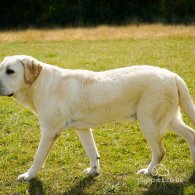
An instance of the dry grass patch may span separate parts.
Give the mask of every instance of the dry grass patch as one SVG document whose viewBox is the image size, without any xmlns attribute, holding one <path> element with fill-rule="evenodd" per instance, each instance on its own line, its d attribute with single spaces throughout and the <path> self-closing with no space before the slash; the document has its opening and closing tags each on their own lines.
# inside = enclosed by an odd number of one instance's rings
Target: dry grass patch
<svg viewBox="0 0 195 195">
<path fill-rule="evenodd" d="M 117 26 L 103 26 L 87 28 L 73 28 L 51 29 L 32 29 L 12 31 L 6 31 L 0 32 L 0 42 L 13 42 L 20 41 L 24 42 L 31 41 L 51 41 L 74 40 L 112 40 L 131 39 L 150 38 L 173 37 L 195 37 L 195 26 L 191 26 L 175 25 L 174 26 L 158 24 L 154 24 L 150 25 L 139 25 Z"/>
</svg>

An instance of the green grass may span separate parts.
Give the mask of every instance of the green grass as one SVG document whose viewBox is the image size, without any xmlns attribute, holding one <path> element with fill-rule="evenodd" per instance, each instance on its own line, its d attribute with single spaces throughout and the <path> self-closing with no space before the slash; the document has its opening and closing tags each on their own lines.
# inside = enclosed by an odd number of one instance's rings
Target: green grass
<svg viewBox="0 0 195 195">
<path fill-rule="evenodd" d="M 45 169 L 41 170 L 35 180 L 29 182 L 20 182 L 16 181 L 17 176 L 27 170 L 31 164 L 39 141 L 40 134 L 38 121 L 36 117 L 29 111 L 10 98 L 1 97 L 0 102 L 0 194 L 91 194 L 195 194 L 195 167 L 191 160 L 189 150 L 187 144 L 179 137 L 174 134 L 167 134 L 164 138 L 164 142 L 167 152 L 166 156 L 162 162 L 170 172 L 169 176 L 164 176 L 165 182 L 158 181 L 159 178 L 152 178 L 145 176 L 139 176 L 135 173 L 141 168 L 145 168 L 151 159 L 151 154 L 150 149 L 139 129 L 139 125 L 135 122 L 117 124 L 94 129 L 94 134 L 101 158 L 101 172 L 99 176 L 95 178 L 88 177 L 82 174 L 82 171 L 89 166 L 88 159 L 74 131 L 70 130 L 65 131 L 59 139 L 52 150 L 47 161 Z M 150 64 L 167 68 L 176 72 L 184 78 L 187 83 L 192 97 L 195 98 L 195 39 L 188 37 L 172 38 L 150 38 L 140 39 L 89 41 L 80 40 L 70 41 L 26 42 L 0 43 L 0 59 L 8 55 L 24 54 L 31 55 L 45 62 L 67 68 L 71 68 L 88 69 L 98 71 L 131 65 L 138 64 Z M 187 118 L 185 118 L 186 123 L 190 124 Z"/>
</svg>

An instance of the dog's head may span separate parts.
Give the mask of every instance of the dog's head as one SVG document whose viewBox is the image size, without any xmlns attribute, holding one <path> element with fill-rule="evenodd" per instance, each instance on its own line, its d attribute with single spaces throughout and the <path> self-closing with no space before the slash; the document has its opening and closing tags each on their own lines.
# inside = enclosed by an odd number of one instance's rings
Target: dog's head
<svg viewBox="0 0 195 195">
<path fill-rule="evenodd" d="M 32 85 L 34 82 L 38 77 L 42 69 L 42 67 L 39 62 L 39 61 L 33 58 L 33 57 L 22 55 L 17 55 L 15 56 L 11 56 L 7 57 L 1 62 L 0 67 L 0 95 L 7 96 L 11 96 L 13 95 L 19 90 L 27 85 Z"/>
</svg>

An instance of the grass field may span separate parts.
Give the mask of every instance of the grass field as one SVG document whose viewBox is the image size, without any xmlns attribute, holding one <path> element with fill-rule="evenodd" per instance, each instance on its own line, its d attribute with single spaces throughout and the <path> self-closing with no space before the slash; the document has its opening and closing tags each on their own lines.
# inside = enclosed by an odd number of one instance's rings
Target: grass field
<svg viewBox="0 0 195 195">
<path fill-rule="evenodd" d="M 95 194 L 164 194 L 195 194 L 195 167 L 191 160 L 190 154 L 186 142 L 176 135 L 171 133 L 166 134 L 164 138 L 164 143 L 167 153 L 162 163 L 170 173 L 162 177 L 137 176 L 136 171 L 144 167 L 151 161 L 151 154 L 150 149 L 139 129 L 139 125 L 135 122 L 131 123 L 122 123 L 103 127 L 93 130 L 101 158 L 101 173 L 97 178 L 88 177 L 82 174 L 83 170 L 89 166 L 88 159 L 74 131 L 70 130 L 65 131 L 59 139 L 52 150 L 47 161 L 45 169 L 41 170 L 36 179 L 30 182 L 20 182 L 16 181 L 17 176 L 27 170 L 31 164 L 39 141 L 40 134 L 38 120 L 32 113 L 16 102 L 11 98 L 1 97 L 0 102 L 0 194 Z M 187 84 L 194 101 L 195 99 L 195 26 L 186 26 L 143 25 L 142 26 L 112 27 L 103 27 L 83 29 L 26 30 L 28 31 L 4 32 L 0 32 L 0 60 L 9 55 L 24 54 L 31 55 L 45 62 L 67 68 L 71 68 L 88 69 L 97 71 L 120 67 L 137 64 L 151 64 L 157 66 L 164 67 L 176 72 L 183 77 Z M 185 118 L 186 123 L 193 127 L 187 118 Z"/>
</svg>

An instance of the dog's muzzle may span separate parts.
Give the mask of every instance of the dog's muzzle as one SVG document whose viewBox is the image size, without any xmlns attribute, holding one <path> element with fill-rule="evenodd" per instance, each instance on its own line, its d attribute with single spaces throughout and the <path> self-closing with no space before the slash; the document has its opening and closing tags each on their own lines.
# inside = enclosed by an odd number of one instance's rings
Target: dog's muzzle
<svg viewBox="0 0 195 195">
<path fill-rule="evenodd" d="M 15 93 L 11 92 L 5 88 L 1 81 L 0 82 L 0 96 L 6 96 L 10 97 L 14 95 L 14 94 Z"/>
<path fill-rule="evenodd" d="M 14 95 L 14 94 L 15 93 L 12 93 L 6 96 L 11 97 Z"/>
</svg>

